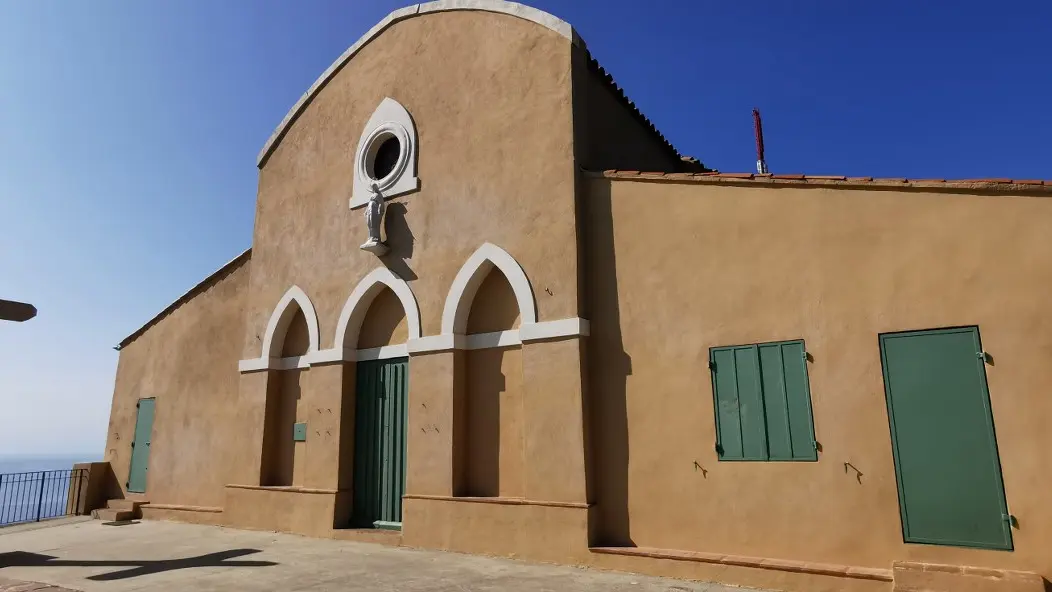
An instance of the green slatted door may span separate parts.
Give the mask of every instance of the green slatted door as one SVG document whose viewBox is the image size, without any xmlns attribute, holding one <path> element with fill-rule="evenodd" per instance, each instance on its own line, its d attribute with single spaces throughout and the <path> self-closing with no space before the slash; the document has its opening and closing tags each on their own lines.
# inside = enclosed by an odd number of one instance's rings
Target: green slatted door
<svg viewBox="0 0 1052 592">
<path fill-rule="evenodd" d="M 1012 550 L 1013 544 L 986 381 L 985 362 L 977 326 L 952 329 L 885 334 L 880 336 L 880 342 L 904 537 L 907 542 Z"/>
<path fill-rule="evenodd" d="M 402 497 L 405 490 L 408 375 L 408 358 L 360 362 L 356 366 L 356 400 L 352 527 L 401 529 Z"/>
</svg>

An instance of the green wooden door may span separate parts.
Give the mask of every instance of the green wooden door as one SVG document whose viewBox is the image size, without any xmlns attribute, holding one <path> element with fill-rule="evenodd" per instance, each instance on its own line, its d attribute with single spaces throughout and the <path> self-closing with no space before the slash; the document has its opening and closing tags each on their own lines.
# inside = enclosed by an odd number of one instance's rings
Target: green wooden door
<svg viewBox="0 0 1052 592">
<path fill-rule="evenodd" d="M 356 367 L 355 446 L 354 455 L 352 527 L 400 529 L 402 519 L 402 496 L 405 490 L 408 371 L 408 358 L 359 362 Z"/>
<path fill-rule="evenodd" d="M 140 399 L 137 405 L 137 417 L 132 444 L 132 452 L 129 476 L 126 487 L 129 492 L 140 493 L 145 493 L 146 488 L 148 464 L 150 451 L 150 444 L 154 415 L 155 399 Z"/>
<path fill-rule="evenodd" d="M 1011 550 L 1013 546 L 986 380 L 985 363 L 977 327 L 886 334 L 879 336 L 904 538 L 908 542 Z"/>
</svg>

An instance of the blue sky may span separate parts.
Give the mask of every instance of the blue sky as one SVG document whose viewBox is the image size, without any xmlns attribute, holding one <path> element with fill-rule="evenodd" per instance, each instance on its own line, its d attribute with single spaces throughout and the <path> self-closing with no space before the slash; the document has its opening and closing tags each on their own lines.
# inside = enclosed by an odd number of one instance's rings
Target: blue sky
<svg viewBox="0 0 1052 592">
<path fill-rule="evenodd" d="M 0 324 L 0 454 L 102 454 L 117 356 L 114 345 L 199 280 L 250 245 L 256 185 L 255 156 L 287 110 L 325 68 L 375 22 L 404 3 L 389 0 L 365 1 L 181 0 L 177 2 L 0 0 L 0 297 L 33 302 L 41 312 L 31 322 Z M 1052 3 L 1039 1 L 873 2 L 756 0 L 752 2 L 595 0 L 537 0 L 531 3 L 573 23 L 594 54 L 678 149 L 724 171 L 751 171 L 754 165 L 750 110 L 763 110 L 768 162 L 773 172 L 940 178 L 1052 178 L 1052 71 L 1047 39 Z"/>
</svg>

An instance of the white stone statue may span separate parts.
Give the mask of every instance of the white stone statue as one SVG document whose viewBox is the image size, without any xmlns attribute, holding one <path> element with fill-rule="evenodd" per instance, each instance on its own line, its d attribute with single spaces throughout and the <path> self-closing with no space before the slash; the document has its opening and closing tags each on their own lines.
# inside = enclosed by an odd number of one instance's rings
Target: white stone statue
<svg viewBox="0 0 1052 592">
<path fill-rule="evenodd" d="M 360 246 L 361 250 L 369 251 L 380 257 L 388 251 L 388 247 L 381 239 L 381 225 L 386 207 L 384 198 L 377 185 L 373 183 L 371 189 L 371 195 L 365 209 L 365 216 L 368 232 L 368 241 Z"/>
</svg>

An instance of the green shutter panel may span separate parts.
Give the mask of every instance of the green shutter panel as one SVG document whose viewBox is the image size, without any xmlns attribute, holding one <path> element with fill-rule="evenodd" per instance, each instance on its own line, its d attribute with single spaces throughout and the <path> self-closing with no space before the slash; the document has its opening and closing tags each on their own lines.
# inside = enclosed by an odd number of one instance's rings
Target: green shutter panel
<svg viewBox="0 0 1052 592">
<path fill-rule="evenodd" d="M 768 344 L 713 348 L 710 352 L 710 366 L 713 378 L 718 452 L 721 460 L 817 460 L 817 446 L 815 441 L 804 346 L 803 340 Z"/>
<path fill-rule="evenodd" d="M 794 341 L 761 345 L 760 350 L 764 399 L 766 408 L 769 450 L 771 460 L 818 460 L 814 434 L 804 346 L 803 341 Z"/>
<path fill-rule="evenodd" d="M 721 459 L 742 459 L 743 453 L 740 420 L 738 412 L 737 382 L 733 349 L 716 349 L 711 352 L 710 366 L 712 370 L 714 394 L 717 437 L 717 451 Z"/>
<path fill-rule="evenodd" d="M 783 362 L 784 382 L 786 386 L 786 397 L 792 446 L 792 459 L 818 461 L 817 445 L 815 436 L 805 347 L 804 341 L 783 344 L 781 351 Z"/>
<path fill-rule="evenodd" d="M 759 346 L 759 353 L 767 429 L 767 437 L 769 458 L 773 460 L 792 460 L 793 451 L 788 409 L 786 378 L 784 370 L 783 345 L 775 343 Z"/>
<path fill-rule="evenodd" d="M 721 348 L 712 350 L 713 376 L 716 404 L 718 443 L 721 458 L 728 460 L 765 460 L 767 456 L 766 432 L 762 391 L 759 368 L 758 351 L 754 345 L 742 347 Z"/>
<path fill-rule="evenodd" d="M 737 372 L 737 382 L 743 446 L 743 458 L 747 460 L 764 460 L 768 458 L 767 447 L 766 424 L 759 364 L 758 348 L 754 346 L 735 348 L 735 365 Z"/>
</svg>

